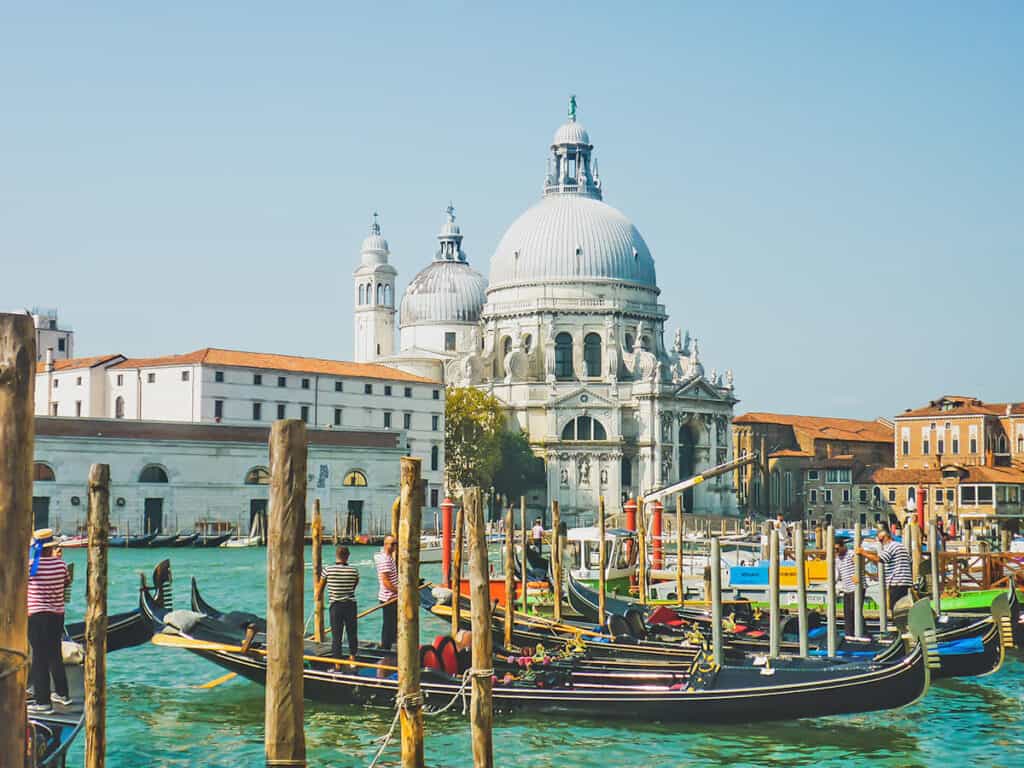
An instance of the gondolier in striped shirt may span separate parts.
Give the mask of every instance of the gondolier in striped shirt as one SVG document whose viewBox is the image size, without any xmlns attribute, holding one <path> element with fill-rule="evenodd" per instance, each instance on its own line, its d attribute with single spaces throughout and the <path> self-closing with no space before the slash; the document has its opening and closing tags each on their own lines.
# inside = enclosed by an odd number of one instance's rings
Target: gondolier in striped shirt
<svg viewBox="0 0 1024 768">
<path fill-rule="evenodd" d="M 397 596 L 398 568 L 395 560 L 396 542 L 394 536 L 389 535 L 384 538 L 382 549 L 374 555 L 374 559 L 379 583 L 378 600 L 382 607 L 381 647 L 389 650 L 397 639 Z"/>
<path fill-rule="evenodd" d="M 910 554 L 904 546 L 893 539 L 888 524 L 880 522 L 877 537 L 879 548 L 877 553 L 862 549 L 857 550 L 858 553 L 876 563 L 882 562 L 885 567 L 886 584 L 884 585 L 888 590 L 888 603 L 891 611 L 897 600 L 908 594 L 913 583 L 911 559 Z"/>
<path fill-rule="evenodd" d="M 320 592 L 326 587 L 328 595 L 330 623 L 332 635 L 332 656 L 340 659 L 343 635 L 347 632 L 348 637 L 349 659 L 354 660 L 358 652 L 357 607 L 355 591 L 359 582 L 359 571 L 348 563 L 350 554 L 349 547 L 339 544 L 336 548 L 336 562 L 323 567 L 317 587 Z"/>
<path fill-rule="evenodd" d="M 39 529 L 34 534 L 30 550 L 28 590 L 28 633 L 32 654 L 30 678 L 35 700 L 28 708 L 29 713 L 44 714 L 52 712 L 53 701 L 65 707 L 71 704 L 61 648 L 64 620 L 64 593 L 70 579 L 67 565 L 61 558 L 51 529 Z M 51 697 L 51 674 L 55 691 Z"/>
<path fill-rule="evenodd" d="M 843 602 L 844 634 L 848 637 L 855 637 L 855 601 L 862 599 L 862 593 L 855 574 L 855 553 L 846 547 L 849 539 L 845 537 L 838 537 L 835 541 L 835 564 L 837 580 L 843 591 Z"/>
</svg>

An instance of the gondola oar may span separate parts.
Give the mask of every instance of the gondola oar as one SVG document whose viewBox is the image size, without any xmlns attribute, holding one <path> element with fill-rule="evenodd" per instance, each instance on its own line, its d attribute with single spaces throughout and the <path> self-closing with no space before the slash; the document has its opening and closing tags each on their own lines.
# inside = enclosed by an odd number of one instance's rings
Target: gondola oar
<svg viewBox="0 0 1024 768">
<path fill-rule="evenodd" d="M 229 673 L 203 684 L 194 687 L 201 689 L 211 689 L 229 681 L 237 677 L 237 673 L 233 672 L 229 672 Z"/>
</svg>

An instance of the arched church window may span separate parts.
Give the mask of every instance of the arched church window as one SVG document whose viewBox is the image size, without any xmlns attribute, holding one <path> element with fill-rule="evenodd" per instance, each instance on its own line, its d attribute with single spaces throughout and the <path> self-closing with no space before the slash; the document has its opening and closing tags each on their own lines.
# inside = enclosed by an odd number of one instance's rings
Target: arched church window
<svg viewBox="0 0 1024 768">
<path fill-rule="evenodd" d="M 270 472 L 266 467 L 258 466 L 249 470 L 246 474 L 244 482 L 248 485 L 269 485 L 270 481 Z"/>
<path fill-rule="evenodd" d="M 391 306 L 392 302 L 392 290 L 390 284 L 385 284 L 384 289 L 384 302 L 386 306 Z"/>
<path fill-rule="evenodd" d="M 143 483 L 168 483 L 168 476 L 166 471 L 161 465 L 151 464 L 144 467 L 140 473 L 138 482 Z"/>
<path fill-rule="evenodd" d="M 511 337 L 506 336 L 503 341 L 502 346 L 502 359 L 504 360 L 509 355 L 512 350 L 512 341 Z"/>
<path fill-rule="evenodd" d="M 345 474 L 342 485 L 348 487 L 367 487 L 367 479 L 364 473 L 358 470 L 352 470 Z"/>
<path fill-rule="evenodd" d="M 374 297 L 374 292 L 373 283 L 371 282 L 366 285 L 366 304 L 372 304 Z"/>
<path fill-rule="evenodd" d="M 624 342 L 625 351 L 629 353 L 633 353 L 635 344 L 633 335 L 629 333 L 625 333 Z"/>
<path fill-rule="evenodd" d="M 1007 440 L 1005 435 L 1000 435 L 998 439 L 998 453 L 1006 453 L 1008 449 Z"/>
<path fill-rule="evenodd" d="M 532 335 L 526 334 L 524 338 L 524 350 L 527 354 L 531 351 L 532 343 Z"/>
<path fill-rule="evenodd" d="M 584 360 L 587 377 L 599 377 L 601 374 L 601 339 L 599 335 L 595 333 L 588 333 L 584 339 Z"/>
<path fill-rule="evenodd" d="M 566 332 L 562 332 L 557 335 L 555 339 L 555 374 L 557 379 L 567 380 L 572 379 L 574 375 L 573 366 L 573 345 L 572 336 Z"/>
<path fill-rule="evenodd" d="M 607 434 L 603 425 L 597 420 L 589 416 L 580 416 L 567 423 L 563 429 L 561 437 L 562 441 L 574 441 L 607 440 Z"/>
<path fill-rule="evenodd" d="M 56 479 L 54 470 L 49 465 L 42 462 L 35 462 L 33 472 L 33 480 L 37 482 L 55 482 Z"/>
<path fill-rule="evenodd" d="M 358 299 L 358 303 L 361 305 L 365 303 L 365 286 L 361 283 L 359 287 Z"/>
<path fill-rule="evenodd" d="M 384 288 L 383 284 L 379 283 L 377 285 L 376 302 L 379 306 L 384 304 Z"/>
<path fill-rule="evenodd" d="M 124 397 L 118 396 L 115 401 L 115 418 L 120 419 L 124 418 Z"/>
</svg>

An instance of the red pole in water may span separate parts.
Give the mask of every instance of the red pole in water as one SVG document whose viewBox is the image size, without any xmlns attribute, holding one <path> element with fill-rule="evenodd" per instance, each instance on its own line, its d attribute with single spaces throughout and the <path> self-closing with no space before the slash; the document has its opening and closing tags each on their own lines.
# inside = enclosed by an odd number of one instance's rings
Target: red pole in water
<svg viewBox="0 0 1024 768">
<path fill-rule="evenodd" d="M 453 518 L 454 504 L 451 499 L 446 497 L 441 505 L 442 517 L 442 585 L 446 587 L 450 587 L 450 581 L 452 550 Z"/>
<path fill-rule="evenodd" d="M 923 532 L 925 525 L 925 509 L 924 498 L 925 490 L 922 485 L 918 490 L 916 497 L 916 522 L 919 529 Z"/>
<path fill-rule="evenodd" d="M 624 505 L 625 519 L 625 526 L 627 530 L 636 532 L 636 519 L 637 505 L 635 499 L 629 498 Z"/>
<path fill-rule="evenodd" d="M 652 520 L 651 529 L 652 551 L 652 568 L 661 568 L 663 564 L 662 551 L 662 534 L 663 506 L 660 501 L 655 501 L 652 506 Z"/>
</svg>

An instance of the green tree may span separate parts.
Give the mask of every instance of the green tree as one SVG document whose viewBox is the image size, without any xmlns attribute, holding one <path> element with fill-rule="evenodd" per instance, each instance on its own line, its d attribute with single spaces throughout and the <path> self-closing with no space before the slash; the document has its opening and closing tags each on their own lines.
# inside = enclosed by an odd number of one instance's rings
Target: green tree
<svg viewBox="0 0 1024 768">
<path fill-rule="evenodd" d="M 530 447 L 526 434 L 520 431 L 506 431 L 500 434 L 500 463 L 493 478 L 493 486 L 498 493 L 514 501 L 524 494 L 529 489 L 544 485 L 546 477 L 544 461 L 534 455 Z"/>
<path fill-rule="evenodd" d="M 445 469 L 448 485 L 455 487 L 479 486 L 483 490 L 491 486 L 495 473 L 501 462 L 501 436 L 504 432 L 505 419 L 500 402 L 491 395 L 472 387 L 449 387 L 446 393 L 445 424 Z"/>
</svg>

